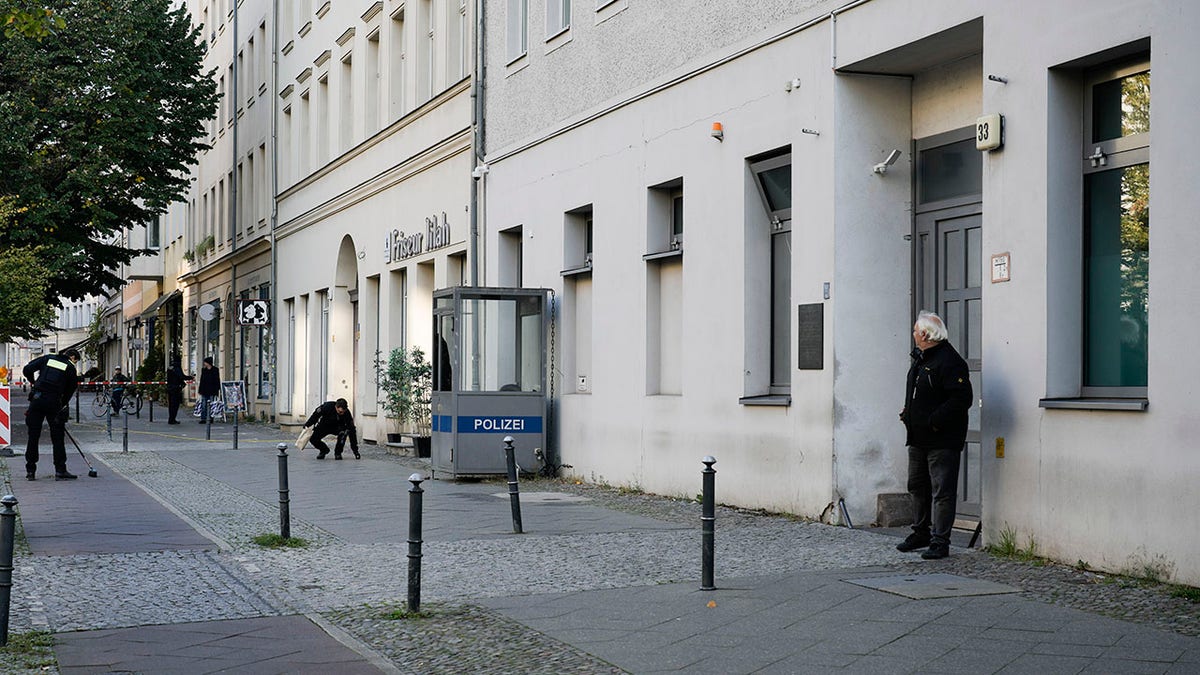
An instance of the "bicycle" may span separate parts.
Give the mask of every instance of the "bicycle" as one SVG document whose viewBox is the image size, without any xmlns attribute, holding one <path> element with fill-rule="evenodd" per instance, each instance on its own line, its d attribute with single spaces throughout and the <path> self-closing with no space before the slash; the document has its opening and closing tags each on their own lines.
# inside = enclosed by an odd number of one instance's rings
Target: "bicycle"
<svg viewBox="0 0 1200 675">
<path fill-rule="evenodd" d="M 113 408 L 111 387 L 102 386 L 96 389 L 96 394 L 92 402 L 92 412 L 97 417 L 105 417 L 111 411 L 118 414 L 122 411 Z M 142 394 L 138 390 L 131 388 L 126 388 L 122 393 L 120 405 L 122 410 L 130 414 L 138 414 L 143 406 Z"/>
<path fill-rule="evenodd" d="M 92 412 L 97 417 L 105 417 L 111 409 L 111 396 L 106 386 L 99 386 L 96 390 L 95 396 L 92 402 Z"/>
</svg>

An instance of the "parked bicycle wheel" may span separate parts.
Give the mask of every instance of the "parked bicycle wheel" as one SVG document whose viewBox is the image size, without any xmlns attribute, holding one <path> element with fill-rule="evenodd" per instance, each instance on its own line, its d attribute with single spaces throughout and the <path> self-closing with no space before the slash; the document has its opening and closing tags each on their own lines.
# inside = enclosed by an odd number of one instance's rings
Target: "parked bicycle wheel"
<svg viewBox="0 0 1200 675">
<path fill-rule="evenodd" d="M 122 398 L 121 404 L 124 411 L 129 414 L 135 414 L 140 411 L 141 403 L 141 399 L 139 394 L 127 390 Z"/>
<path fill-rule="evenodd" d="M 110 399 L 108 393 L 103 390 L 98 390 L 92 403 L 92 412 L 97 417 L 106 417 L 110 408 Z"/>
</svg>

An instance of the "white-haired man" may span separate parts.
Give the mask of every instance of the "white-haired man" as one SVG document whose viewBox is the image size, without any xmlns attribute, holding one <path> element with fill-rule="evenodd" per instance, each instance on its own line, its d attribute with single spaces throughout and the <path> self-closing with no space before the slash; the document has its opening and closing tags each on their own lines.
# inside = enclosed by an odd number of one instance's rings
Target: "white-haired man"
<svg viewBox="0 0 1200 675">
<path fill-rule="evenodd" d="M 928 547 L 922 554 L 923 559 L 939 559 L 949 556 L 950 532 L 955 518 L 959 465 L 968 426 L 968 413 L 974 401 L 967 364 L 949 342 L 944 322 L 935 313 L 922 311 L 915 322 L 912 335 L 916 346 L 912 353 L 912 364 L 907 376 L 905 404 L 899 416 L 907 429 L 908 463 L 907 487 L 912 499 L 913 515 L 912 533 L 896 549 L 906 552 Z"/>
</svg>

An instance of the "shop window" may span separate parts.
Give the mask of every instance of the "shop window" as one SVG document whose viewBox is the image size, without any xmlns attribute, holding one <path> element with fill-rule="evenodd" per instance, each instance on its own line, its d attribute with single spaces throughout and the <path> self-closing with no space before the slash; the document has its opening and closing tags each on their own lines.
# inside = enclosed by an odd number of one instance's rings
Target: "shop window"
<svg viewBox="0 0 1200 675">
<path fill-rule="evenodd" d="M 590 393 L 592 386 L 592 337 L 593 315 L 592 309 L 593 219 L 593 205 L 587 205 L 564 214 L 564 290 L 564 371 L 572 388 L 567 390 L 577 393 Z"/>
</svg>

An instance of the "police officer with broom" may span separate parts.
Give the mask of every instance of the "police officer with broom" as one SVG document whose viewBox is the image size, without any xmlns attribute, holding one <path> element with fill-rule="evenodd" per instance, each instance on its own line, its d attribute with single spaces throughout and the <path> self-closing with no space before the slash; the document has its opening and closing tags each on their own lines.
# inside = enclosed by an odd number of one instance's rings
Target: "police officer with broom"
<svg viewBox="0 0 1200 675">
<path fill-rule="evenodd" d="M 25 380 L 33 383 L 26 418 L 28 430 L 28 442 L 26 452 L 26 479 L 35 481 L 39 451 L 38 444 L 44 420 L 48 421 L 53 449 L 53 462 L 55 469 L 55 480 L 73 480 L 78 477 L 67 471 L 64 439 L 66 421 L 69 414 L 68 404 L 77 389 L 78 377 L 75 365 L 80 359 L 79 352 L 72 348 L 59 353 L 45 355 L 28 363 L 23 370 Z"/>
</svg>

